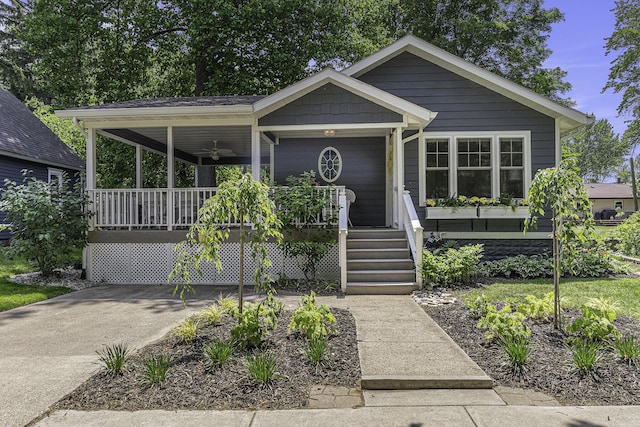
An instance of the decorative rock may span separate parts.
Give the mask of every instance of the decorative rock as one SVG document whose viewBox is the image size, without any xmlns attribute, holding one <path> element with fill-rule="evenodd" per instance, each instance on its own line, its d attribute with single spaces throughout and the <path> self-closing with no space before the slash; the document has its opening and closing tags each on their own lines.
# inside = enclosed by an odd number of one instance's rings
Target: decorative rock
<svg viewBox="0 0 640 427">
<path fill-rule="evenodd" d="M 417 291 L 413 292 L 412 297 L 416 303 L 422 306 L 437 306 L 455 303 L 457 300 L 451 293 L 445 292 L 446 288 L 434 288 L 430 290 L 425 290 Z"/>
</svg>

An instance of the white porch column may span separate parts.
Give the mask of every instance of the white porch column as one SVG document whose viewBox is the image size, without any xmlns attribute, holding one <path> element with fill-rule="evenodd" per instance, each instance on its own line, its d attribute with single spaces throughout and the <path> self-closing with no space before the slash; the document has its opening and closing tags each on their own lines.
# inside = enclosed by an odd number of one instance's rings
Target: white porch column
<svg viewBox="0 0 640 427">
<path fill-rule="evenodd" d="M 400 230 L 404 228 L 403 219 L 400 209 L 400 205 L 403 201 L 404 187 L 404 144 L 402 140 L 402 128 L 399 127 L 394 130 L 394 137 L 393 141 L 394 145 L 393 161 L 394 165 L 394 189 L 393 198 L 394 204 L 393 208 L 394 216 L 394 221 Z"/>
<path fill-rule="evenodd" d="M 168 190 L 167 199 L 167 230 L 171 232 L 174 213 L 174 199 L 173 190 L 175 183 L 175 164 L 174 151 L 173 130 L 172 126 L 167 126 L 167 186 Z"/>
<path fill-rule="evenodd" d="M 143 178 L 142 161 L 143 155 L 142 146 L 138 144 L 137 146 L 136 144 L 136 188 L 139 189 L 143 187 Z"/>
<path fill-rule="evenodd" d="M 261 164 L 260 149 L 260 131 L 256 130 L 255 124 L 252 128 L 251 163 L 252 176 L 255 181 L 260 181 L 260 168 Z"/>
<path fill-rule="evenodd" d="M 96 189 L 96 131 L 93 127 L 87 130 L 86 139 L 86 190 L 92 190 Z"/>
</svg>

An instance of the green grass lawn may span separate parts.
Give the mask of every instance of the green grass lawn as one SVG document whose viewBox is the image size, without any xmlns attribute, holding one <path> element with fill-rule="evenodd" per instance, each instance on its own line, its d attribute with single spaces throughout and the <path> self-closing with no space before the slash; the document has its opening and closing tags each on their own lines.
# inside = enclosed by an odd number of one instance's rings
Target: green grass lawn
<svg viewBox="0 0 640 427">
<path fill-rule="evenodd" d="M 72 290 L 64 287 L 30 286 L 11 283 L 7 280 L 11 275 L 33 271 L 37 269 L 29 263 L 21 260 L 6 260 L 0 255 L 0 311 L 4 311 L 21 306 L 40 301 L 67 293 Z"/>
<path fill-rule="evenodd" d="M 620 309 L 619 314 L 640 318 L 640 277 L 632 278 L 575 278 L 561 279 L 560 284 L 560 293 L 562 297 L 567 299 L 567 306 L 577 308 L 588 299 L 601 297 L 618 302 Z M 488 297 L 489 301 L 511 301 L 524 302 L 526 296 L 530 294 L 540 298 L 549 292 L 553 291 L 553 279 L 536 279 L 534 280 L 517 280 L 495 283 L 484 288 L 465 291 L 456 292 L 456 296 L 465 300 L 484 294 Z"/>
</svg>

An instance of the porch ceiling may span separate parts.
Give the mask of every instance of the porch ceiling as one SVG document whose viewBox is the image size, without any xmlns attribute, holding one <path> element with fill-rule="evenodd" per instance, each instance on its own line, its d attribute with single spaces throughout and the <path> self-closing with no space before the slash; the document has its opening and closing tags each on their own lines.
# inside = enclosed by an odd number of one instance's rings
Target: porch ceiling
<svg viewBox="0 0 640 427">
<path fill-rule="evenodd" d="M 234 126 L 173 126 L 174 148 L 178 151 L 188 155 L 202 158 L 203 162 L 207 163 L 209 152 L 213 147 L 213 140 L 217 141 L 217 149 L 230 149 L 235 155 L 227 159 L 244 160 L 251 157 L 251 126 L 236 125 Z M 388 128 L 337 128 L 329 124 L 312 129 L 275 130 L 269 133 L 271 137 L 286 138 L 327 138 L 327 142 L 336 137 L 350 137 L 387 136 L 392 130 Z M 151 150 L 164 153 L 159 147 L 167 145 L 167 127 L 131 127 L 133 128 L 103 129 L 109 136 L 120 135 L 121 139 L 133 143 L 141 143 Z M 261 152 L 263 156 L 269 154 L 269 143 L 262 138 L 261 145 Z M 323 134 L 325 129 L 333 129 L 335 133 L 334 137 L 327 137 Z M 187 161 L 194 161 L 188 156 L 184 156 L 176 155 Z M 142 137 L 137 140 L 136 135 Z"/>
</svg>

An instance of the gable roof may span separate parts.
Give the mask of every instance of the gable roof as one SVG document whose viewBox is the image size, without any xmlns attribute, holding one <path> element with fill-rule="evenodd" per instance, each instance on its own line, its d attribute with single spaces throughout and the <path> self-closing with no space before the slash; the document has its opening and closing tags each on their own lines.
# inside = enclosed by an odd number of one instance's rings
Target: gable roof
<svg viewBox="0 0 640 427">
<path fill-rule="evenodd" d="M 585 185 L 589 199 L 620 199 L 633 198 L 633 194 L 631 186 L 627 184 L 617 183 L 594 183 Z"/>
<path fill-rule="evenodd" d="M 408 115 L 408 119 L 423 127 L 435 118 L 437 113 L 422 107 L 344 74 L 329 68 L 308 77 L 258 101 L 253 104 L 254 111 L 258 117 L 262 117 L 299 98 L 327 84 L 333 84 L 350 92 L 402 115 Z"/>
<path fill-rule="evenodd" d="M 498 93 L 541 113 L 559 120 L 561 133 L 566 132 L 593 121 L 593 117 L 563 105 L 522 86 L 437 47 L 413 35 L 408 35 L 342 71 L 346 75 L 356 78 L 399 55 L 404 52 L 408 52 Z"/>
<path fill-rule="evenodd" d="M 75 153 L 19 100 L 6 90 L 0 88 L 0 154 L 45 164 L 51 166 L 80 170 L 84 169 L 84 160 Z"/>
</svg>

